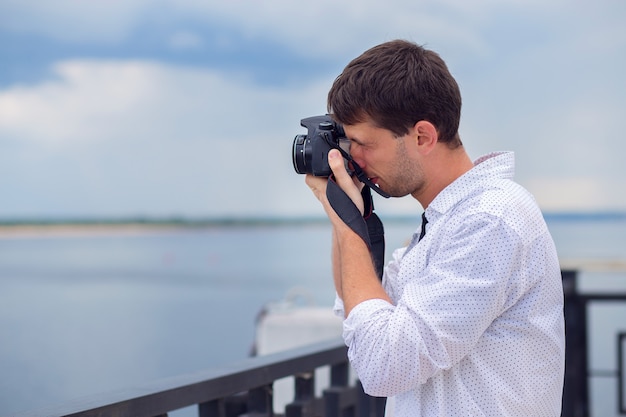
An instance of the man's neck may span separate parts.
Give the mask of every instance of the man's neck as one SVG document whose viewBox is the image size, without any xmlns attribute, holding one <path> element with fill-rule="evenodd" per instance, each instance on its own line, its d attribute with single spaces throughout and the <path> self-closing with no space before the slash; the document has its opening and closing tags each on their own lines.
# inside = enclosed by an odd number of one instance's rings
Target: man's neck
<svg viewBox="0 0 626 417">
<path fill-rule="evenodd" d="M 444 144 L 438 144 L 439 149 L 429 155 L 429 157 L 423 164 L 425 179 L 424 187 L 412 195 L 421 204 L 424 209 L 429 205 L 440 192 L 457 179 L 473 168 L 474 164 L 462 145 L 454 149 L 450 149 Z"/>
</svg>

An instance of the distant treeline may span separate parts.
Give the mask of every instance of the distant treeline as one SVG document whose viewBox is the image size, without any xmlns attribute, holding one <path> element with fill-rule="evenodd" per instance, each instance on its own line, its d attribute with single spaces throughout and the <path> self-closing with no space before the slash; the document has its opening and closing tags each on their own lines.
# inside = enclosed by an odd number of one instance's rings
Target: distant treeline
<svg viewBox="0 0 626 417">
<path fill-rule="evenodd" d="M 66 219 L 0 219 L 0 227 L 23 226 L 129 226 L 167 226 L 190 227 L 227 226 L 236 226 L 297 224 L 322 223 L 329 221 L 325 218 L 312 217 L 298 218 L 275 218 L 269 217 L 247 218 L 209 218 L 205 219 L 175 218 L 154 218 L 135 217 L 131 218 L 80 218 L 74 219 L 70 218 Z"/>
<path fill-rule="evenodd" d="M 558 221 L 562 220 L 567 221 L 613 221 L 626 220 L 626 212 L 609 211 L 603 212 L 600 211 L 596 212 L 545 212 L 544 217 L 549 221 Z"/>
<path fill-rule="evenodd" d="M 170 217 L 164 218 L 137 217 L 127 218 L 75 218 L 53 219 L 0 219 L 0 226 L 8 227 L 13 226 L 118 226 L 130 225 L 194 227 L 223 226 L 236 226 L 313 224 L 327 224 L 328 220 L 324 217 L 233 217 L 199 218 Z M 626 220 L 626 212 L 545 212 L 544 217 L 549 221 L 615 221 Z M 389 216 L 379 213 L 383 222 L 419 222 L 419 212 L 415 216 L 401 215 L 393 215 Z"/>
</svg>

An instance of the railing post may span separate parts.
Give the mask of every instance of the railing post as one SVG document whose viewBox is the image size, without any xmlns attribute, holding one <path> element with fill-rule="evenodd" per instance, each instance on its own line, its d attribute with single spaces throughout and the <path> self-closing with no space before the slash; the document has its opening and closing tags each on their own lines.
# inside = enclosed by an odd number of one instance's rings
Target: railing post
<svg viewBox="0 0 626 417">
<path fill-rule="evenodd" d="M 286 405 L 285 410 L 285 417 L 312 417 L 320 414 L 318 405 L 319 401 L 315 397 L 315 380 L 314 371 L 302 373 L 295 376 L 294 384 L 295 392 L 294 401 Z"/>
<path fill-rule="evenodd" d="M 386 401 L 386 397 L 374 397 L 369 395 L 364 392 L 361 381 L 357 381 L 357 389 L 359 398 L 358 401 L 358 417 L 383 417 L 385 413 Z"/>
<path fill-rule="evenodd" d="M 271 384 L 251 389 L 248 393 L 248 410 L 246 414 L 248 416 L 256 416 L 254 417 L 262 416 L 273 417 L 273 403 L 272 384 Z"/>
<path fill-rule="evenodd" d="M 562 270 L 562 278 L 564 293 L 564 310 L 566 339 L 565 362 L 565 373 L 562 412 L 562 417 L 589 417 L 588 381 L 587 326 L 586 301 L 577 291 L 577 270 Z"/>
<path fill-rule="evenodd" d="M 241 393 L 239 394 L 223 398 L 216 399 L 211 401 L 198 404 L 198 417 L 237 417 L 246 413 L 248 409 L 248 397 L 247 393 Z"/>
<path fill-rule="evenodd" d="M 617 346 L 618 380 L 617 389 L 618 393 L 617 397 L 618 405 L 617 409 L 618 409 L 620 414 L 626 414 L 626 406 L 624 403 L 625 374 L 624 376 L 625 369 L 624 362 L 624 343 L 626 340 L 626 333 L 623 332 L 618 334 L 617 341 Z"/>
<path fill-rule="evenodd" d="M 342 362 L 331 366 L 331 378 L 330 383 L 331 387 L 345 387 L 348 385 L 349 375 L 349 364 L 346 359 L 346 362 Z"/>
<path fill-rule="evenodd" d="M 225 417 L 224 403 L 223 399 L 217 399 L 215 400 L 198 404 L 198 417 Z"/>
<path fill-rule="evenodd" d="M 356 417 L 356 407 L 355 388 L 348 387 L 349 365 L 347 361 L 331 366 L 331 386 L 324 391 L 324 395 L 325 417 Z"/>
</svg>

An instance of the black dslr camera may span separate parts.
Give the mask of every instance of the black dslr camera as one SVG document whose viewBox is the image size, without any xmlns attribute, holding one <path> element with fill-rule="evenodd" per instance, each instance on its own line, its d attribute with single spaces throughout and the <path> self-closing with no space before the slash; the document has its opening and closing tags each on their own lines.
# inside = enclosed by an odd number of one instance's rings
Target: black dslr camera
<svg viewBox="0 0 626 417">
<path fill-rule="evenodd" d="M 329 177 L 332 173 L 328 163 L 328 152 L 332 149 L 339 149 L 344 157 L 346 168 L 348 172 L 352 173 L 348 163 L 350 142 L 345 136 L 344 130 L 341 125 L 336 123 L 327 115 L 304 118 L 300 124 L 308 129 L 308 135 L 296 135 L 293 144 L 292 153 L 294 169 L 298 174 L 310 174 L 320 177 Z"/>
<path fill-rule="evenodd" d="M 333 174 L 328 162 L 328 152 L 332 149 L 338 149 L 344 158 L 344 164 L 347 171 L 351 176 L 355 176 L 368 187 L 387 199 L 391 196 L 383 191 L 376 185 L 372 183 L 360 166 L 354 161 L 349 153 L 350 141 L 345 135 L 343 127 L 339 124 L 333 121 L 329 115 L 322 115 L 302 119 L 300 124 L 308 129 L 308 135 L 296 135 L 293 143 L 292 152 L 293 163 L 295 171 L 300 174 L 311 174 L 318 177 L 329 177 Z"/>
</svg>

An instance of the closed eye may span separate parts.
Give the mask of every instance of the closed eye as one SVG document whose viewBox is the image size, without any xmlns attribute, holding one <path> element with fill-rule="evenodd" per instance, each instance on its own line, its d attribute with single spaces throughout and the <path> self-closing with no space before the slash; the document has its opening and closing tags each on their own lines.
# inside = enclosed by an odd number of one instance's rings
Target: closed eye
<svg viewBox="0 0 626 417">
<path fill-rule="evenodd" d="M 360 141 L 359 140 L 354 138 L 350 138 L 351 145 L 364 146 L 364 143 Z"/>
</svg>

